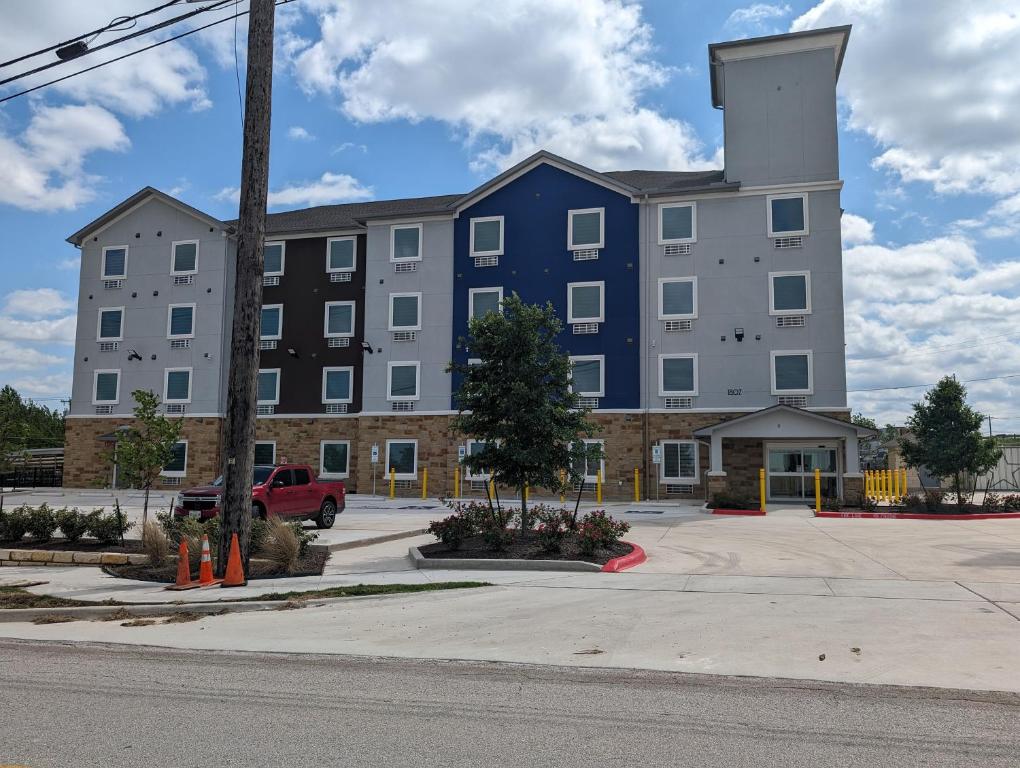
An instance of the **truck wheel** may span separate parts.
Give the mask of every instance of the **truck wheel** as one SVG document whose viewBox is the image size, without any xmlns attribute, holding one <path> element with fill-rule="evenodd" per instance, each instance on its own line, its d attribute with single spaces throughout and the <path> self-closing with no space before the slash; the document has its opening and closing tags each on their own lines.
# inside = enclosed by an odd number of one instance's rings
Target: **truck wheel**
<svg viewBox="0 0 1020 768">
<path fill-rule="evenodd" d="M 251 509 L 252 515 L 252 519 L 266 520 L 265 512 L 262 506 L 257 503 L 253 503 Z"/>
<path fill-rule="evenodd" d="M 322 504 L 319 514 L 315 519 L 316 526 L 320 529 L 326 529 L 331 528 L 334 523 L 336 516 L 336 504 L 331 500 L 327 499 Z"/>
</svg>

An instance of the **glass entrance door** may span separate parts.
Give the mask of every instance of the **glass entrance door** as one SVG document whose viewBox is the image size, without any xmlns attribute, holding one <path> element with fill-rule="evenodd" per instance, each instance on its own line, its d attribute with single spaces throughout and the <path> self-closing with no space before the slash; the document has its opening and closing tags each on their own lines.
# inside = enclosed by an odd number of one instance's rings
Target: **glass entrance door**
<svg viewBox="0 0 1020 768">
<path fill-rule="evenodd" d="M 838 449 L 834 446 L 805 446 L 783 445 L 767 447 L 768 497 L 776 501 L 809 499 L 814 497 L 814 469 L 819 468 L 821 475 L 821 490 L 823 498 L 838 496 L 839 479 L 838 474 Z"/>
</svg>

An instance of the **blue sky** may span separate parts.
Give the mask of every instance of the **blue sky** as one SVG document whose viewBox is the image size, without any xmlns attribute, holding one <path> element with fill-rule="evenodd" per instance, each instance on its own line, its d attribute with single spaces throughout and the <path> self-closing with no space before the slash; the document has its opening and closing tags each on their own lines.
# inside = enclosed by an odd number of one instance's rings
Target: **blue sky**
<svg viewBox="0 0 1020 768">
<path fill-rule="evenodd" d="M 714 41 L 853 22 L 854 26 L 839 90 L 850 404 L 883 421 L 901 421 L 924 389 L 878 389 L 933 381 L 948 372 L 967 380 L 1020 373 L 1020 258 L 1017 253 L 1020 211 L 1020 27 L 1015 2 L 988 0 L 977 11 L 933 0 L 917 15 L 909 3 L 878 0 L 770 3 L 656 0 L 516 0 L 488 5 L 460 0 L 296 1 L 278 10 L 270 191 L 273 210 L 362 199 L 464 192 L 541 146 L 600 169 L 721 167 L 722 114 L 710 107 L 706 46 Z M 236 216 L 241 122 L 234 65 L 234 29 L 231 22 L 0 106 L 0 153 L 9 169 L 0 194 L 0 224 L 8 235 L 5 280 L 0 289 L 0 381 L 55 406 L 69 392 L 78 254 L 63 238 L 141 187 L 151 184 L 219 217 Z M 6 9 L 0 44 L 4 59 L 102 25 L 112 17 L 152 8 L 154 0 L 89 3 L 43 0 Z M 972 400 L 1004 430 L 1020 431 L 1020 378 L 971 383 Z M 246 24 L 241 19 L 237 34 L 242 84 Z"/>
</svg>

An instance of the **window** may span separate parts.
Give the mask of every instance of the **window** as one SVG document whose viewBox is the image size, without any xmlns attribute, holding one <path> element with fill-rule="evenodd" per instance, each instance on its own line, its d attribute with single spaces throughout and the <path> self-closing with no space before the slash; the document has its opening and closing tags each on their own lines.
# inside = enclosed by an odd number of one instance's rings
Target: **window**
<svg viewBox="0 0 1020 768">
<path fill-rule="evenodd" d="M 187 456 L 188 448 L 188 441 L 185 440 L 176 442 L 173 448 L 173 457 L 163 468 L 160 474 L 164 477 L 184 477 L 186 473 Z"/>
<path fill-rule="evenodd" d="M 192 368 L 167 368 L 165 372 L 164 392 L 163 401 L 169 403 L 189 403 L 191 399 L 191 388 Z"/>
<path fill-rule="evenodd" d="M 339 238 L 331 238 L 327 240 L 327 258 L 326 269 L 327 273 L 356 271 L 356 237 L 341 237 Z"/>
<path fill-rule="evenodd" d="M 119 341 L 123 340 L 123 321 L 124 307 L 116 308 L 102 308 L 99 310 L 97 330 L 97 341 Z"/>
<path fill-rule="evenodd" d="M 260 338 L 264 340 L 280 340 L 282 337 L 282 328 L 283 304 L 276 304 L 274 305 L 264 305 L 261 310 L 261 321 Z"/>
<path fill-rule="evenodd" d="M 198 239 L 188 241 L 176 241 L 172 243 L 172 252 L 171 275 L 184 275 L 196 273 L 198 265 L 199 243 Z"/>
<path fill-rule="evenodd" d="M 398 331 L 421 330 L 420 306 L 421 302 L 421 293 L 392 293 L 389 297 L 390 302 L 389 331 Z"/>
<path fill-rule="evenodd" d="M 768 196 L 767 203 L 768 237 L 782 237 L 809 234 L 808 219 L 808 202 L 806 193 Z"/>
<path fill-rule="evenodd" d="M 601 474 L 602 483 L 606 481 L 605 470 L 604 440 L 586 439 L 582 441 L 585 448 L 585 455 L 581 463 L 574 464 L 573 468 L 583 475 L 585 482 L 593 484 L 597 482 L 597 472 Z M 573 449 L 573 443 L 570 448 Z"/>
<path fill-rule="evenodd" d="M 395 225 L 391 227 L 391 261 L 417 261 L 421 260 L 422 223 L 412 225 Z"/>
<path fill-rule="evenodd" d="M 774 315 L 807 314 L 811 313 L 810 286 L 810 273 L 806 271 L 799 272 L 769 272 L 769 292 L 770 314 Z"/>
<path fill-rule="evenodd" d="M 281 241 L 275 242 L 266 242 L 264 245 L 264 276 L 281 276 L 284 274 L 285 262 L 285 242 Z"/>
<path fill-rule="evenodd" d="M 95 370 L 94 375 L 93 400 L 93 405 L 104 404 L 117 404 L 119 401 L 119 383 L 120 369 L 114 370 Z"/>
<path fill-rule="evenodd" d="M 194 338 L 194 316 L 196 304 L 172 304 L 168 307 L 167 330 L 167 339 Z"/>
<path fill-rule="evenodd" d="M 260 369 L 258 373 L 257 388 L 257 404 L 262 405 L 276 405 L 279 403 L 280 381 L 280 369 Z"/>
<path fill-rule="evenodd" d="M 349 459 L 350 445 L 349 441 L 339 440 L 322 440 L 320 444 L 320 475 L 335 478 L 346 478 L 349 474 Z"/>
<path fill-rule="evenodd" d="M 658 207 L 659 217 L 659 237 L 658 241 L 659 245 L 691 243 L 696 241 L 696 203 L 690 203 L 663 204 Z"/>
<path fill-rule="evenodd" d="M 352 389 L 353 367 L 323 367 L 322 398 L 322 403 L 352 403 Z"/>
<path fill-rule="evenodd" d="M 324 336 L 328 338 L 337 337 L 352 337 L 354 333 L 354 323 L 355 301 L 345 302 L 326 302 L 325 306 L 324 329 Z"/>
<path fill-rule="evenodd" d="M 660 482 L 673 484 L 688 483 L 697 483 L 699 479 L 699 449 L 696 441 L 677 440 L 677 441 L 662 441 L 662 462 L 660 466 Z"/>
<path fill-rule="evenodd" d="M 584 283 L 568 283 L 567 307 L 568 311 L 568 323 L 604 322 L 604 282 L 586 282 Z"/>
<path fill-rule="evenodd" d="M 465 445 L 467 456 L 473 456 L 482 452 L 486 444 L 486 441 L 468 439 Z M 465 479 L 470 480 L 490 480 L 490 472 L 483 470 L 477 471 L 473 471 L 465 465 Z"/>
<path fill-rule="evenodd" d="M 604 208 L 568 210 L 568 250 L 599 248 L 604 248 Z"/>
<path fill-rule="evenodd" d="M 419 399 L 420 363 L 416 361 L 408 362 L 388 362 L 388 380 L 387 399 L 391 401 L 406 401 Z"/>
<path fill-rule="evenodd" d="M 690 353 L 682 354 L 667 354 L 659 355 L 659 396 L 698 395 L 697 354 Z"/>
<path fill-rule="evenodd" d="M 311 480 L 309 471 L 304 468 L 296 468 L 292 470 L 293 476 L 293 485 L 296 486 L 306 485 L 310 484 Z"/>
<path fill-rule="evenodd" d="M 572 368 L 572 391 L 581 396 L 588 397 L 604 397 L 604 356 L 599 356 L 571 356 Z"/>
<path fill-rule="evenodd" d="M 469 318 L 478 318 L 489 312 L 499 312 L 501 309 L 501 302 L 503 298 L 503 291 L 502 287 L 494 287 L 490 288 L 475 288 L 469 289 Z"/>
<path fill-rule="evenodd" d="M 101 279 L 120 279 L 126 277 L 126 273 L 128 254 L 128 246 L 112 246 L 103 248 L 102 253 Z"/>
<path fill-rule="evenodd" d="M 275 464 L 276 445 L 276 441 L 257 441 L 255 444 L 254 465 L 270 466 Z"/>
<path fill-rule="evenodd" d="M 503 234 L 503 216 L 494 216 L 492 217 L 472 218 L 470 222 L 470 253 L 471 257 L 480 256 L 491 256 L 502 255 L 504 251 Z"/>
<path fill-rule="evenodd" d="M 772 394 L 813 394 L 812 351 L 771 351 L 772 365 Z"/>
<path fill-rule="evenodd" d="M 386 440 L 386 475 L 393 471 L 396 479 L 415 479 L 417 475 L 417 440 Z"/>
<path fill-rule="evenodd" d="M 665 278 L 659 279 L 659 319 L 666 320 L 693 319 L 697 317 L 697 277 L 688 278 Z"/>
</svg>

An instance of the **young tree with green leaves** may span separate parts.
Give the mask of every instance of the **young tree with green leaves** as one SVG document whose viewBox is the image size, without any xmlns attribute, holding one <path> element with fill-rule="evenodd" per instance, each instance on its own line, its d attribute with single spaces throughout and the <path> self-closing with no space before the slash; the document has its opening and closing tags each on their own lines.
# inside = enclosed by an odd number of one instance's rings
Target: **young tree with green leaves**
<svg viewBox="0 0 1020 768">
<path fill-rule="evenodd" d="M 520 490 L 522 527 L 529 527 L 525 486 L 562 490 L 561 472 L 570 484 L 582 481 L 586 447 L 582 438 L 592 436 L 600 427 L 588 419 L 589 410 L 579 408 L 578 396 L 571 391 L 571 362 L 555 341 L 563 327 L 550 302 L 543 306 L 525 304 L 516 293 L 502 300 L 502 312 L 491 312 L 469 320 L 469 339 L 461 341 L 469 346 L 470 356 L 482 360 L 476 365 L 452 364 L 448 369 L 462 378 L 455 397 L 459 413 L 453 420 L 453 430 L 484 443 L 483 448 L 464 459 L 465 465 L 475 473 L 490 473 L 494 481 Z M 494 509 L 490 498 L 490 510 L 499 523 L 506 523 L 498 501 Z"/>
<path fill-rule="evenodd" d="M 136 390 L 131 394 L 137 404 L 134 410 L 135 425 L 121 433 L 115 448 L 114 458 L 119 468 L 119 475 L 131 486 L 144 489 L 145 493 L 143 507 L 143 527 L 147 520 L 147 513 L 150 489 L 165 466 L 175 458 L 175 446 L 179 442 L 184 419 L 170 419 L 156 411 L 162 402 L 156 394 L 147 390 Z"/>
<path fill-rule="evenodd" d="M 981 432 L 984 417 L 966 404 L 966 389 L 953 376 L 946 376 L 924 396 L 924 400 L 913 405 L 914 413 L 907 422 L 913 436 L 901 439 L 901 450 L 906 465 L 913 468 L 924 468 L 935 477 L 952 479 L 952 489 L 960 506 L 964 505 L 970 494 L 962 487 L 965 474 L 980 475 L 994 467 L 1001 457 L 1002 451 L 997 446 L 994 438 L 983 436 Z"/>
<path fill-rule="evenodd" d="M 851 415 L 851 423 L 856 426 L 864 427 L 878 431 L 878 427 L 874 419 L 864 416 L 862 413 L 856 412 Z"/>
</svg>

